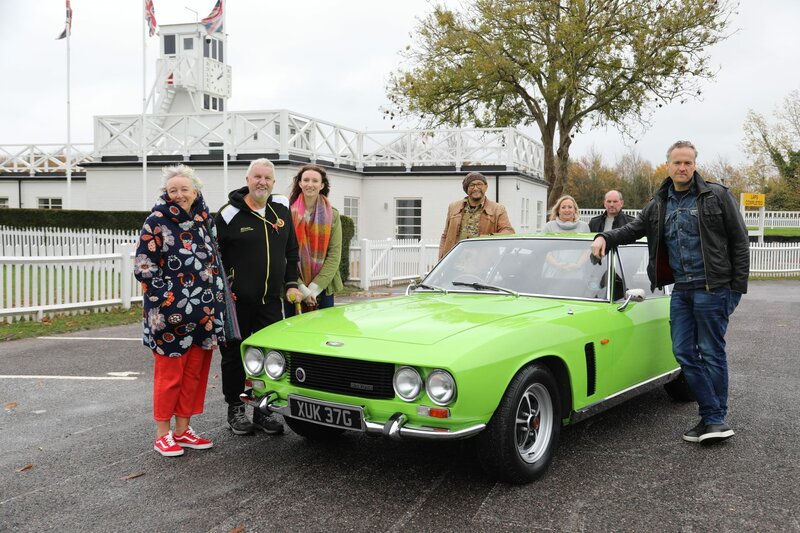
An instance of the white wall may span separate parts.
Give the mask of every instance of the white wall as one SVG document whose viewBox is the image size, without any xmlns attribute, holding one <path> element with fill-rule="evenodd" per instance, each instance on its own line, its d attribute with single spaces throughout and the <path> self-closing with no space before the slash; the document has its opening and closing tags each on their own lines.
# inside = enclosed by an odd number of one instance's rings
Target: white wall
<svg viewBox="0 0 800 533">
<path fill-rule="evenodd" d="M 463 174 L 426 174 L 418 173 L 382 175 L 358 173 L 329 167 L 327 171 L 331 186 L 330 200 L 335 208 L 343 210 L 345 196 L 359 198 L 358 237 L 369 239 L 382 239 L 394 237 L 396 216 L 395 201 L 400 198 L 422 198 L 422 238 L 438 240 L 443 230 L 448 204 L 465 196 L 462 187 Z M 152 163 L 148 167 L 146 205 L 142 206 L 142 171 L 135 166 L 109 166 L 88 168 L 85 185 L 82 189 L 73 185 L 73 208 L 116 210 L 149 210 L 160 193 L 162 163 Z M 518 175 L 504 175 L 499 177 L 499 200 L 507 209 L 511 223 L 518 232 L 533 232 L 537 230 L 536 217 L 545 220 L 544 208 L 537 214 L 536 207 L 539 200 L 546 206 L 547 189 L 544 185 Z M 226 202 L 229 191 L 244 186 L 247 167 L 243 165 L 229 165 L 227 188 L 223 183 L 222 165 L 202 166 L 191 164 L 204 184 L 203 193 L 210 210 L 216 211 Z M 292 178 L 303 163 L 276 166 L 276 182 L 273 193 L 289 195 Z M 44 188 L 51 196 L 63 196 L 63 182 L 49 182 Z M 492 174 L 487 174 L 488 185 L 487 197 L 495 201 L 498 180 Z M 529 227 L 523 228 L 522 198 L 529 198 Z M 26 206 L 35 206 L 35 198 L 24 199 Z M 0 197 L 9 186 L 0 182 L 6 189 L 0 188 Z"/>
<path fill-rule="evenodd" d="M 21 188 L 17 179 L 8 179 L 0 180 L 0 197 L 7 197 L 9 207 L 14 208 L 20 207 L 19 198 L 21 189 L 22 201 L 21 208 L 38 208 L 38 198 L 62 198 L 62 205 L 66 206 L 66 179 L 51 179 L 40 177 L 29 178 L 22 178 Z M 73 209 L 86 209 L 86 183 L 82 180 L 71 180 L 71 200 Z"/>
</svg>

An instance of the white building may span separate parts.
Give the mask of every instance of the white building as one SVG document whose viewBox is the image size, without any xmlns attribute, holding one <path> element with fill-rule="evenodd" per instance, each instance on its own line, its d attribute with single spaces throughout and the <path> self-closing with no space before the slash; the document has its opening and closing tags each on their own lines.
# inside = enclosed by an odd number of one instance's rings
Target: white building
<svg viewBox="0 0 800 533">
<path fill-rule="evenodd" d="M 308 161 L 326 166 L 331 184 L 330 199 L 340 212 L 355 219 L 358 238 L 378 239 L 396 237 L 435 239 L 441 235 L 448 203 L 465 195 L 460 187 L 465 174 L 473 169 L 484 173 L 489 183 L 487 197 L 505 204 L 516 231 L 537 231 L 545 223 L 547 184 L 543 177 L 543 152 L 540 143 L 512 128 L 360 131 L 283 109 L 229 112 L 227 102 L 232 90 L 232 68 L 225 63 L 226 36 L 218 32 L 209 37 L 201 25 L 195 23 L 160 26 L 161 51 L 152 95 L 151 111 L 144 115 L 94 117 L 94 145 L 71 145 L 74 168 L 70 181 L 71 209 L 148 210 L 158 194 L 161 166 L 183 162 L 195 167 L 204 184 L 204 197 L 213 211 L 225 203 L 228 191 L 243 186 L 247 166 L 254 158 L 267 157 L 275 163 L 277 183 L 274 192 L 286 194 L 296 170 Z M 66 207 L 65 145 L 33 146 L 0 146 L 0 207 L 51 208 Z"/>
</svg>

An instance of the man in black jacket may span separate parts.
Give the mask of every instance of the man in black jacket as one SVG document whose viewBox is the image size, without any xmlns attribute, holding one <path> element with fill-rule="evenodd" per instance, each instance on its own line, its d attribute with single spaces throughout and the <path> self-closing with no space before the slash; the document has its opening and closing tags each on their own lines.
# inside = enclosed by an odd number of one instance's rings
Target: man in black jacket
<svg viewBox="0 0 800 533">
<path fill-rule="evenodd" d="M 610 190 L 605 194 L 604 201 L 605 212 L 592 218 L 589 222 L 589 227 L 592 232 L 601 232 L 619 228 L 632 221 L 633 217 L 622 212 L 624 202 L 622 192 L 615 190 Z"/>
<path fill-rule="evenodd" d="M 749 272 L 749 243 L 748 232 L 735 200 L 725 186 L 705 182 L 695 170 L 696 149 L 689 141 L 677 141 L 667 151 L 669 176 L 635 220 L 621 228 L 603 232 L 595 237 L 592 247 L 592 255 L 602 259 L 606 249 L 632 242 L 646 235 L 650 257 L 648 272 L 652 288 L 674 283 L 670 306 L 670 322 L 673 352 L 699 405 L 700 422 L 682 435 L 687 442 L 713 443 L 730 438 L 735 433 L 726 423 L 728 392 L 728 370 L 724 339 L 729 319 L 747 288 Z"/>
<path fill-rule="evenodd" d="M 290 211 L 286 206 L 273 200 L 272 191 L 275 181 L 273 163 L 267 159 L 258 159 L 251 162 L 246 177 L 246 186 L 230 192 L 228 203 L 221 208 L 215 219 L 222 260 L 236 300 L 236 311 L 241 333 L 244 338 L 269 325 L 282 319 L 282 295 L 285 290 L 287 299 L 299 301 L 303 297 L 297 287 L 299 254 L 297 241 Z M 233 433 L 239 435 L 252 434 L 256 426 L 271 434 L 283 433 L 283 425 L 272 417 L 255 411 L 252 425 L 247 418 L 244 405 L 238 396 L 244 391 L 245 374 L 240 353 L 240 342 L 230 342 L 221 349 L 222 359 L 221 365 L 223 393 L 228 404 L 228 423 Z"/>
</svg>

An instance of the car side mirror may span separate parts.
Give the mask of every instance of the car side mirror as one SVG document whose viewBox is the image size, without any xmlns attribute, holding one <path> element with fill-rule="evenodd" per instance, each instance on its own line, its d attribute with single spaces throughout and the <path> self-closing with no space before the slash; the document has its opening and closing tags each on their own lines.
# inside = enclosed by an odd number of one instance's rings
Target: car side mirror
<svg viewBox="0 0 800 533">
<path fill-rule="evenodd" d="M 624 311 L 627 307 L 631 301 L 638 302 L 643 302 L 646 298 L 645 290 L 638 288 L 628 289 L 626 292 L 626 298 L 624 302 L 616 309 L 619 311 Z"/>
</svg>

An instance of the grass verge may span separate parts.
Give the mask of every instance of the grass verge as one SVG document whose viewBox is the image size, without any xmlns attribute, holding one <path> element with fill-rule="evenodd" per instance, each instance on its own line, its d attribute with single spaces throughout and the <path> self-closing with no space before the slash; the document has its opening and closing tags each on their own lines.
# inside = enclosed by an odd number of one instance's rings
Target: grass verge
<svg viewBox="0 0 800 533">
<path fill-rule="evenodd" d="M 0 323 L 0 342 L 26 338 L 66 333 L 134 323 L 141 321 L 142 315 L 141 306 L 135 305 L 128 310 L 118 308 L 105 312 L 93 312 L 76 315 L 63 315 L 50 318 L 46 317 L 42 322 L 32 321 L 26 321 L 11 323 Z"/>
<path fill-rule="evenodd" d="M 765 228 L 764 232 L 765 236 L 795 237 L 800 237 L 800 228 Z M 751 230 L 755 230 L 759 228 L 753 226 L 747 228 Z"/>
</svg>

